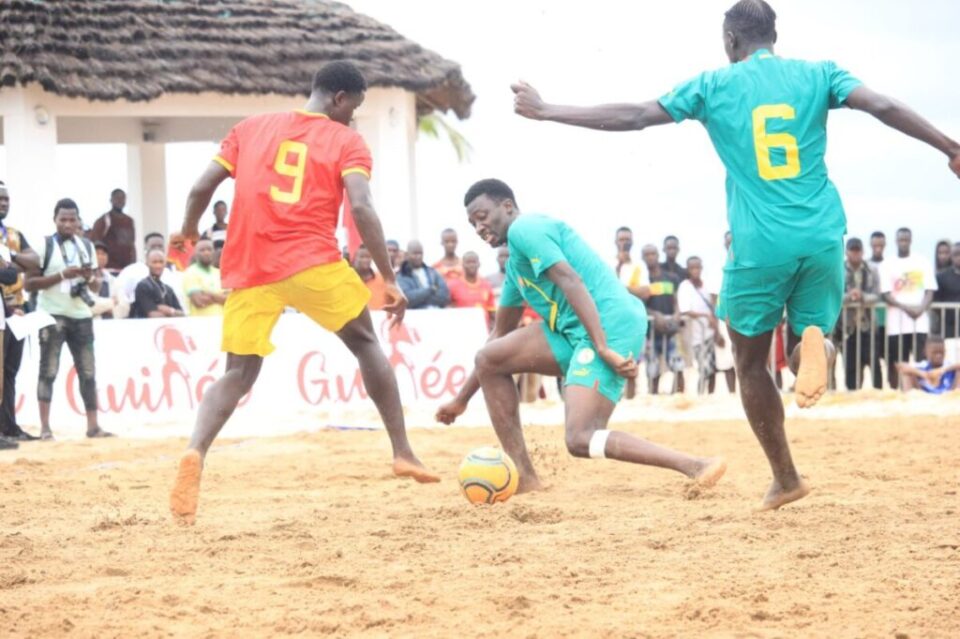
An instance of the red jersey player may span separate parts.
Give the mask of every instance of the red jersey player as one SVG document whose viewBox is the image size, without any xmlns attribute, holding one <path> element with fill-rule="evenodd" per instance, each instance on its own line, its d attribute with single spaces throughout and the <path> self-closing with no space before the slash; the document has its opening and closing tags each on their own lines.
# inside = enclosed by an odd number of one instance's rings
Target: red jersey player
<svg viewBox="0 0 960 639">
<path fill-rule="evenodd" d="M 358 359 L 364 383 L 385 424 L 393 449 L 395 474 L 424 482 L 440 481 L 415 456 L 408 442 L 396 379 L 376 337 L 367 305 L 371 293 L 342 256 L 335 237 L 343 191 L 347 191 L 357 228 L 385 280 L 387 303 L 384 308 L 399 324 L 406 308 L 406 298 L 397 286 L 369 189 L 372 158 L 361 136 L 349 127 L 355 109 L 362 103 L 367 85 L 362 73 L 349 61 L 327 63 L 315 76 L 310 99 L 303 110 L 250 117 L 235 126 L 221 144 L 221 149 L 189 194 L 182 232 L 189 241 L 199 238 L 198 224 L 218 185 L 229 176 L 236 180 L 229 241 L 225 246 L 221 262 L 223 288 L 232 290 L 224 309 L 222 348 L 228 355 L 225 375 L 207 390 L 199 409 L 194 433 L 181 462 L 169 503 L 175 518 L 186 524 L 195 520 L 203 462 L 206 452 L 242 397 L 250 391 L 260 371 L 262 359 L 272 351 L 271 332 L 286 306 L 294 307 L 331 332 L 335 333 Z"/>
</svg>

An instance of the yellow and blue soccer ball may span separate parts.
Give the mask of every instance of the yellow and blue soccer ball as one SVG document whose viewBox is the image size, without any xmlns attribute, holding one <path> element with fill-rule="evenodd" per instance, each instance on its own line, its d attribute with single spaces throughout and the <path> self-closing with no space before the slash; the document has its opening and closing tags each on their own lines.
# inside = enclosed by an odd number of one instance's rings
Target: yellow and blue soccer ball
<svg viewBox="0 0 960 639">
<path fill-rule="evenodd" d="M 504 451 L 494 447 L 483 447 L 470 452 L 464 459 L 459 468 L 459 481 L 462 493 L 473 504 L 489 504 L 506 501 L 517 491 L 519 476 L 515 463 Z"/>
</svg>

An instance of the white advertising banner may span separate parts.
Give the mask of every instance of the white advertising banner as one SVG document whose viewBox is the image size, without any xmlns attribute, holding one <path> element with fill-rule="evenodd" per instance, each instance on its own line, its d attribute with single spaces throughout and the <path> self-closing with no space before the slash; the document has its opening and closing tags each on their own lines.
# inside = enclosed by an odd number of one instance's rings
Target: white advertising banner
<svg viewBox="0 0 960 639">
<path fill-rule="evenodd" d="M 140 319 L 95 321 L 95 345 L 100 425 L 121 434 L 185 436 L 191 433 L 196 410 L 207 388 L 223 374 L 226 356 L 220 352 L 221 318 Z M 283 314 L 271 337 L 277 351 L 266 358 L 257 385 L 241 403 L 231 422 L 256 422 L 267 432 L 272 423 L 287 420 L 310 420 L 301 429 L 316 427 L 316 419 L 337 420 L 361 413 L 369 423 L 373 404 L 367 397 L 356 360 L 335 335 L 326 331 L 301 314 Z M 438 404 L 455 396 L 472 368 L 475 353 L 485 342 L 487 330 L 484 313 L 481 309 L 408 310 L 404 323 L 391 331 L 385 313 L 373 313 L 374 325 L 385 352 L 396 373 L 403 403 L 408 406 L 418 403 Z M 68 347 L 64 346 L 52 404 L 51 425 L 55 435 L 74 437 L 83 435 L 85 420 L 79 385 Z M 28 336 L 17 386 L 19 422 L 33 432 L 39 432 L 36 393 L 39 350 L 36 334 Z"/>
</svg>

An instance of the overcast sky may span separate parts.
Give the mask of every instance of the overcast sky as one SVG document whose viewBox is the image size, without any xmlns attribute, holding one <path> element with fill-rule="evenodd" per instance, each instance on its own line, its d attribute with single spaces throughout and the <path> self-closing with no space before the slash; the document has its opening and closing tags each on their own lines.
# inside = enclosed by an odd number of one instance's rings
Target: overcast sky
<svg viewBox="0 0 960 639">
<path fill-rule="evenodd" d="M 429 259 L 439 258 L 439 231 L 448 225 L 460 230 L 464 248 L 482 247 L 467 224 L 461 203 L 464 191 L 475 179 L 498 176 L 512 185 L 523 210 L 548 213 L 572 223 L 603 254 L 612 258 L 614 229 L 621 225 L 633 226 L 638 247 L 672 233 L 681 237 L 683 255 L 703 254 L 709 270 L 720 268 L 725 217 L 724 172 L 702 127 L 694 121 L 635 133 L 604 133 L 521 119 L 513 114 L 509 84 L 520 77 L 534 84 L 548 101 L 582 104 L 653 99 L 700 71 L 725 65 L 720 26 L 729 1 L 641 2 L 595 0 L 591 2 L 487 0 L 483 3 L 447 0 L 355 0 L 349 5 L 394 27 L 400 33 L 460 63 L 477 96 L 471 119 L 454 123 L 475 147 L 471 161 L 460 165 L 446 141 L 420 140 L 417 149 L 418 194 L 422 235 Z M 960 2 L 953 0 L 875 0 L 869 3 L 834 0 L 782 0 L 772 3 L 778 14 L 780 56 L 834 60 L 872 87 L 906 101 L 955 138 L 960 136 L 960 84 L 955 66 L 960 57 Z M 850 232 L 864 237 L 877 228 L 890 234 L 903 224 L 914 227 L 916 251 L 932 256 L 933 244 L 943 236 L 960 241 L 960 183 L 947 170 L 945 158 L 930 148 L 889 130 L 868 116 L 844 110 L 830 114 L 828 165 L 846 206 Z M 60 147 L 54 179 L 61 192 L 75 194 L 82 207 L 105 210 L 110 189 L 125 170 L 122 147 Z M 172 145 L 168 150 L 171 220 L 179 220 L 188 187 L 215 147 L 208 145 Z M 483 249 L 484 271 L 493 267 L 492 251 Z M 380 202 L 381 215 L 389 216 L 389 203 Z"/>
</svg>

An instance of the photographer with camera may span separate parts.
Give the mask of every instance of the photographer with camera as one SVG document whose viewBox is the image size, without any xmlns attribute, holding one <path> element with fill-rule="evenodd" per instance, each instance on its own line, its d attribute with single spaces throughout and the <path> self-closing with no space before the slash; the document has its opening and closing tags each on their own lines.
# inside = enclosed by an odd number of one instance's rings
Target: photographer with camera
<svg viewBox="0 0 960 639">
<path fill-rule="evenodd" d="M 49 421 L 53 386 L 59 369 L 62 346 L 66 343 L 72 355 L 80 386 L 80 391 L 87 417 L 87 437 L 104 437 L 112 435 L 101 429 L 98 423 L 95 370 L 93 316 L 94 294 L 99 291 L 100 282 L 95 273 L 95 253 L 92 243 L 81 235 L 81 224 L 77 205 L 72 199 L 66 198 L 57 202 L 54 212 L 54 220 L 57 231 L 55 235 L 47 237 L 43 246 L 37 252 L 42 267 L 27 274 L 25 285 L 26 290 L 38 292 L 38 309 L 52 315 L 56 323 L 40 330 L 40 357 L 38 393 L 41 427 L 41 439 L 53 439 Z"/>
</svg>

